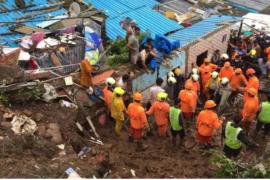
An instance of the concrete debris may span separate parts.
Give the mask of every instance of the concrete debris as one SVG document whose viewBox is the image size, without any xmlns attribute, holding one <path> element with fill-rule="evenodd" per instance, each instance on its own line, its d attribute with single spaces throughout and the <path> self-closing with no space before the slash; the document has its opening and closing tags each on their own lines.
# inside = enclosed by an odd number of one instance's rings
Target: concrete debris
<svg viewBox="0 0 270 180">
<path fill-rule="evenodd" d="M 80 175 L 72 168 L 70 166 L 69 168 L 65 170 L 65 172 L 68 176 L 68 179 L 81 179 Z"/>
<path fill-rule="evenodd" d="M 9 109 L 4 113 L 3 118 L 7 120 L 9 119 L 12 119 L 13 118 L 15 114 L 10 110 Z"/>
<path fill-rule="evenodd" d="M 22 113 L 29 117 L 33 116 L 32 115 L 32 112 L 28 110 L 25 109 L 25 111 L 24 109 Z"/>
<path fill-rule="evenodd" d="M 58 96 L 58 95 L 54 87 L 51 85 L 47 83 L 44 83 L 44 87 L 46 91 L 43 95 L 42 97 L 44 101 L 49 102 L 52 100 L 56 99 Z"/>
<path fill-rule="evenodd" d="M 266 171 L 265 166 L 261 163 L 260 163 L 256 165 L 255 166 L 254 168 L 258 170 L 264 175 L 266 175 L 267 172 Z"/>
<path fill-rule="evenodd" d="M 61 107 L 70 108 L 77 109 L 78 107 L 76 104 L 72 103 L 69 102 L 64 100 L 60 100 L 60 103 Z"/>
<path fill-rule="evenodd" d="M 36 113 L 34 116 L 35 121 L 38 122 L 42 120 L 44 116 L 42 113 Z"/>
<path fill-rule="evenodd" d="M 24 115 L 19 115 L 21 116 L 14 116 L 12 122 L 11 120 L 12 127 L 11 129 L 13 130 L 15 134 L 34 134 L 37 129 L 37 125 L 35 121 L 34 121 L 30 118 Z"/>
<path fill-rule="evenodd" d="M 12 126 L 11 122 L 3 121 L 5 122 L 1 122 L 1 127 L 6 128 L 11 128 Z"/>
<path fill-rule="evenodd" d="M 58 147 L 58 148 L 62 150 L 66 149 L 65 148 L 65 144 L 60 144 L 56 146 Z"/>
<path fill-rule="evenodd" d="M 136 177 L 136 173 L 135 170 L 131 169 L 130 170 L 130 171 L 133 177 Z"/>
<path fill-rule="evenodd" d="M 56 144 L 60 144 L 63 140 L 62 141 L 62 137 L 59 125 L 56 123 L 51 123 L 47 125 L 47 127 L 45 135 L 46 138 L 50 138 L 51 141 Z"/>
</svg>

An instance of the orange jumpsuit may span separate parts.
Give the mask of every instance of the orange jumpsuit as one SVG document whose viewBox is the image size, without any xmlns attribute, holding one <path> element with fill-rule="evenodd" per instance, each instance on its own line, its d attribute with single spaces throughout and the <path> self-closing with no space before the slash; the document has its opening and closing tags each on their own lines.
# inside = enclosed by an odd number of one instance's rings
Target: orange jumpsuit
<svg viewBox="0 0 270 180">
<path fill-rule="evenodd" d="M 170 106 L 169 105 L 167 102 L 155 101 L 151 107 L 146 113 L 147 115 L 151 115 L 154 114 L 155 120 L 156 123 L 159 128 L 159 136 L 166 136 L 167 132 L 168 125 L 169 111 Z"/>
<path fill-rule="evenodd" d="M 259 79 L 255 76 L 251 77 L 250 77 L 248 81 L 247 85 L 245 89 L 244 97 L 244 101 L 245 103 L 246 99 L 248 96 L 247 90 L 251 88 L 253 88 L 257 90 L 258 92 L 259 88 Z"/>
<path fill-rule="evenodd" d="M 247 98 L 246 96 L 246 102 L 245 100 L 244 106 L 242 110 L 242 117 L 243 117 L 242 121 L 242 125 L 243 127 L 246 131 L 248 133 L 251 127 L 251 125 L 254 121 L 256 118 L 256 113 L 258 112 L 259 108 L 259 102 L 258 97 L 252 97 L 248 96 Z"/>
<path fill-rule="evenodd" d="M 231 78 L 230 85 L 233 91 L 237 91 L 241 86 L 241 84 L 245 86 L 247 85 L 247 81 L 244 75 L 242 74 L 238 75 L 234 74 Z"/>
<path fill-rule="evenodd" d="M 105 87 L 104 87 L 103 91 L 102 89 L 104 96 L 104 100 L 106 105 L 109 111 L 111 109 L 112 99 L 113 93 L 109 90 L 107 86 Z"/>
<path fill-rule="evenodd" d="M 141 104 L 136 102 L 134 102 L 129 104 L 128 109 L 127 109 L 130 120 L 130 127 L 129 131 L 130 135 L 134 137 L 135 138 L 140 139 L 142 136 L 143 132 L 143 128 L 147 127 L 149 126 L 147 121 L 147 117 L 146 116 L 145 111 Z"/>
<path fill-rule="evenodd" d="M 198 114 L 197 121 L 197 137 L 200 144 L 208 144 L 210 143 L 215 130 L 216 129 L 218 129 L 221 125 L 222 121 L 220 121 L 217 115 L 214 111 L 206 109 L 207 110 L 203 110 Z"/>
<path fill-rule="evenodd" d="M 198 81 L 195 81 L 195 83 L 192 79 L 188 79 L 186 82 L 186 83 L 190 83 L 188 82 L 192 83 L 193 87 L 192 85 L 192 89 L 197 95 L 198 97 L 200 90 L 200 85 Z"/>
<path fill-rule="evenodd" d="M 219 74 L 219 77 L 222 78 L 227 77 L 230 81 L 232 77 L 234 75 L 234 71 L 233 67 L 227 67 L 229 68 L 225 67 L 222 67 Z"/>
<path fill-rule="evenodd" d="M 85 87 L 88 87 L 93 85 L 92 78 L 92 77 L 90 73 L 92 72 L 92 66 L 88 60 L 85 60 L 81 61 L 81 67 L 80 80 L 80 84 Z"/>
<path fill-rule="evenodd" d="M 269 47 L 265 49 L 265 53 L 267 54 L 267 60 L 270 61 L 270 47 Z"/>
<path fill-rule="evenodd" d="M 211 72 L 212 72 L 218 67 L 214 64 L 210 63 L 207 65 L 205 63 L 203 64 L 199 67 L 200 74 L 201 72 L 202 88 L 205 95 L 207 91 L 206 86 L 211 77 Z"/>
<path fill-rule="evenodd" d="M 185 119 L 191 119 L 193 114 L 195 111 L 197 103 L 197 96 L 194 91 L 190 90 L 185 90 L 185 89 L 180 91 L 178 97 L 180 101 L 180 108 L 183 114 Z"/>
</svg>

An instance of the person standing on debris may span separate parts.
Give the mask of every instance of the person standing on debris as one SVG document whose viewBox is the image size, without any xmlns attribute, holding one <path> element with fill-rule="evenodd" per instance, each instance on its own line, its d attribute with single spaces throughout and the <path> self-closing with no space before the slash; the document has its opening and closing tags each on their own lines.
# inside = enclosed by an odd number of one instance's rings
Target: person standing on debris
<svg viewBox="0 0 270 180">
<path fill-rule="evenodd" d="M 132 142 L 134 138 L 135 139 L 137 140 L 137 146 L 138 150 L 143 150 L 147 147 L 142 143 L 141 138 L 142 140 L 143 131 L 145 128 L 149 128 L 148 122 L 147 119 L 144 108 L 143 107 L 141 104 L 141 102 L 143 98 L 142 94 L 141 94 L 137 92 L 133 94 L 133 100 L 134 102 L 129 104 L 128 109 L 128 113 L 130 121 L 129 137 L 129 141 Z"/>
<path fill-rule="evenodd" d="M 229 79 L 226 77 L 225 77 L 221 79 L 220 86 L 217 92 L 215 97 L 215 101 L 218 105 L 218 111 L 219 113 L 223 111 L 226 107 L 226 105 L 230 96 L 232 91 L 229 83 Z"/>
<path fill-rule="evenodd" d="M 138 37 L 140 34 L 140 28 L 136 27 L 135 28 L 135 33 L 130 35 L 128 39 L 127 46 L 127 47 L 129 50 L 129 61 L 134 65 L 138 64 L 137 63 L 138 58 L 139 54 L 139 41 Z"/>
<path fill-rule="evenodd" d="M 181 111 L 178 106 L 179 106 L 177 101 L 175 101 L 174 104 L 174 106 L 170 107 L 169 113 L 170 127 L 171 125 L 172 142 L 173 146 L 176 146 L 176 139 L 178 134 L 180 139 L 179 141 L 179 145 L 180 147 L 182 146 L 185 135 L 184 127 L 183 122 L 183 117 Z"/>
<path fill-rule="evenodd" d="M 136 21 L 134 20 L 132 20 L 129 25 L 127 29 L 126 36 L 126 42 L 128 42 L 129 37 L 135 33 L 136 23 Z"/>
<path fill-rule="evenodd" d="M 91 74 L 93 70 L 92 66 L 88 60 L 87 59 L 83 59 L 85 60 L 81 61 L 81 66 L 80 81 L 80 85 L 82 85 L 84 87 L 88 88 L 93 85 L 92 78 L 92 74 Z"/>
<path fill-rule="evenodd" d="M 247 132 L 245 133 L 249 134 L 250 129 L 256 118 L 256 113 L 258 112 L 259 108 L 259 101 L 257 95 L 258 91 L 256 89 L 252 88 L 251 88 L 247 90 L 247 96 L 244 102 L 244 105 L 242 111 L 242 128 Z"/>
<path fill-rule="evenodd" d="M 207 93 L 207 89 L 206 87 L 208 82 L 211 78 L 211 74 L 217 67 L 217 65 L 210 63 L 210 61 L 207 57 L 206 59 L 205 57 L 204 62 L 199 68 L 199 71 L 201 75 L 202 84 L 202 88 L 204 96 L 206 97 Z"/>
<path fill-rule="evenodd" d="M 211 73 L 211 77 L 206 86 L 207 90 L 207 94 L 206 92 L 208 99 L 213 99 L 217 92 L 220 86 L 220 78 L 218 76 L 218 72 L 215 71 Z"/>
<path fill-rule="evenodd" d="M 214 51 L 216 52 L 213 53 L 212 59 L 211 57 L 211 61 L 213 64 L 217 64 L 217 61 L 218 63 L 221 57 L 220 50 L 218 49 Z"/>
<path fill-rule="evenodd" d="M 159 136 L 164 136 L 168 135 L 167 132 L 168 125 L 169 111 L 170 106 L 169 105 L 166 101 L 168 94 L 164 92 L 159 92 L 157 96 L 157 101 L 154 102 L 150 108 L 146 113 L 147 115 L 151 115 L 154 114 L 155 121 L 158 127 L 159 131 Z"/>
<path fill-rule="evenodd" d="M 200 94 L 200 90 L 199 75 L 197 74 L 193 74 L 190 79 L 187 80 L 186 83 L 192 83 L 192 90 L 196 93 L 199 98 Z"/>
<path fill-rule="evenodd" d="M 250 88 L 254 88 L 257 92 L 259 89 L 259 80 L 256 76 L 255 74 L 256 72 L 254 69 L 250 68 L 248 70 L 247 68 L 246 74 L 248 78 L 248 82 L 245 90 L 244 97 L 244 101 L 246 100 L 248 96 L 248 92 L 247 92 Z"/>
<path fill-rule="evenodd" d="M 125 91 L 120 87 L 116 87 L 113 92 L 112 102 L 111 107 L 111 115 L 112 117 L 115 121 L 115 133 L 119 136 L 121 134 L 121 130 L 123 125 L 124 120 L 126 111 L 126 108 L 122 97 L 125 93 Z"/>
<path fill-rule="evenodd" d="M 156 79 L 156 85 L 152 86 L 150 89 L 150 101 L 152 105 L 157 99 L 157 97 L 158 93 L 163 92 L 165 92 L 165 90 L 161 87 L 163 83 L 163 79 L 159 77 Z"/>
<path fill-rule="evenodd" d="M 192 124 L 192 119 L 196 109 L 197 101 L 197 97 L 196 93 L 192 90 L 193 84 L 190 82 L 186 82 L 185 85 L 185 89 L 180 91 L 179 94 L 178 98 L 180 102 L 180 108 L 183 114 L 183 116 L 187 125 Z"/>
<path fill-rule="evenodd" d="M 237 68 L 234 72 L 233 76 L 231 78 L 230 84 L 232 91 L 232 97 L 236 95 L 237 93 L 242 92 L 243 92 L 244 87 L 247 85 L 247 81 L 245 77 L 242 73 L 242 70 L 239 68 Z"/>
<path fill-rule="evenodd" d="M 222 137 L 225 138 L 224 144 L 224 148 L 223 150 L 225 154 L 228 158 L 234 158 L 238 156 L 241 151 L 242 147 L 242 143 L 243 143 L 249 147 L 257 147 L 257 145 L 251 141 L 249 139 L 246 135 L 243 130 L 240 126 L 241 122 L 241 117 L 237 116 L 236 115 L 233 119 L 233 123 L 232 121 L 229 121 L 227 122 L 225 127 L 222 132 Z"/>
<path fill-rule="evenodd" d="M 174 76 L 176 80 L 176 82 L 174 86 L 174 99 L 177 99 L 178 98 L 178 94 L 180 90 L 184 88 L 185 78 L 180 68 L 176 68 L 174 71 L 175 76 Z"/>
<path fill-rule="evenodd" d="M 174 86 L 176 83 L 177 82 L 174 76 L 174 74 L 171 70 L 168 74 L 167 81 L 167 83 L 165 87 L 165 91 L 168 95 L 168 100 L 169 102 L 173 102 L 174 100 Z"/>
<path fill-rule="evenodd" d="M 102 92 L 103 91 L 104 96 L 104 100 L 107 108 L 107 112 L 110 112 L 112 100 L 113 93 L 114 87 L 116 82 L 114 78 L 110 77 L 106 79 L 106 86 L 103 88 Z"/>
<path fill-rule="evenodd" d="M 258 133 L 262 128 L 263 126 L 264 128 L 264 135 L 269 135 L 270 129 L 270 94 L 267 94 L 267 100 L 261 103 L 260 106 L 258 115 L 257 119 L 258 119 L 256 126 L 256 132 L 258 135 Z"/>
<path fill-rule="evenodd" d="M 224 66 L 221 68 L 219 75 L 220 78 L 224 78 L 225 77 L 229 79 L 230 81 L 234 73 L 234 69 L 233 68 L 230 64 L 230 62 L 225 62 Z"/>
<path fill-rule="evenodd" d="M 216 103 L 212 100 L 207 100 L 204 106 L 205 110 L 203 110 L 198 114 L 197 121 L 197 139 L 200 145 L 201 145 L 205 148 L 207 148 L 211 147 L 211 143 L 212 137 L 215 131 L 220 127 L 222 123 L 222 119 L 220 120 L 217 115 L 215 111 Z"/>
</svg>

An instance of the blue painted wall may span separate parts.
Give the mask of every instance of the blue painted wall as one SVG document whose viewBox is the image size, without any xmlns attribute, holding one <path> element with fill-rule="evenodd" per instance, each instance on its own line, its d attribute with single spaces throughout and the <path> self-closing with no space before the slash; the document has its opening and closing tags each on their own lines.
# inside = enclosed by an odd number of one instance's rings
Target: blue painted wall
<svg viewBox="0 0 270 180">
<path fill-rule="evenodd" d="M 143 91 L 155 84 L 156 79 L 157 75 L 157 71 L 153 74 L 148 73 L 150 74 L 145 73 L 138 77 L 132 81 L 132 88 L 133 92 L 138 91 Z M 178 66 L 184 66 L 186 57 L 185 52 L 182 51 L 182 52 L 171 60 L 170 61 L 171 68 L 167 68 L 167 67 L 161 65 L 160 68 L 160 73 L 159 77 L 164 78 L 167 76 L 168 72 L 177 67 Z"/>
</svg>

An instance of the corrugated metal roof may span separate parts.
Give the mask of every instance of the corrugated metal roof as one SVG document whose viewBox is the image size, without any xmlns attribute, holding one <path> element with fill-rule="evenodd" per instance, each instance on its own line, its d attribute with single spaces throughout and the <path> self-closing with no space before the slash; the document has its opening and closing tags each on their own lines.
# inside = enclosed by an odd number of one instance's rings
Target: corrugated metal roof
<svg viewBox="0 0 270 180">
<path fill-rule="evenodd" d="M 238 19 L 237 17 L 229 16 L 220 16 L 214 15 L 191 26 L 184 29 L 178 31 L 168 36 L 169 39 L 174 40 L 180 40 L 181 44 L 181 48 L 182 47 L 198 39 L 215 30 L 221 26 L 217 23 L 221 23 L 223 22 L 236 20 Z"/>
<path fill-rule="evenodd" d="M 0 4 L 0 22 L 15 22 L 17 18 L 30 14 L 31 14 L 31 10 L 30 12 L 25 12 L 25 10 L 29 10 L 30 9 L 49 6 L 50 4 L 59 3 L 59 1 L 55 0 L 24 0 L 26 6 L 30 6 L 33 5 L 34 7 L 19 10 L 15 10 L 18 8 L 17 7 L 14 0 L 6 0 Z M 36 22 L 27 22 L 23 24 L 34 27 L 39 23 L 48 18 L 60 15 L 65 13 L 67 11 L 63 8 L 62 8 L 48 12 L 45 12 L 41 14 L 36 15 L 32 18 L 28 20 L 31 21 L 38 21 Z M 7 45 L 12 46 L 16 46 L 16 44 L 14 40 L 22 37 L 22 35 L 20 34 L 13 34 L 9 35 L 3 35 L 0 37 L 0 41 L 3 41 L 7 42 Z M 9 25 L 1 26 L 0 29 L 0 34 L 12 33 L 9 29 L 12 25 L 16 25 L 14 24 L 7 24 Z M 4 10 L 8 11 L 4 13 L 3 12 Z M 36 14 L 39 11 L 35 11 Z"/>
<path fill-rule="evenodd" d="M 228 2 L 235 3 L 237 6 L 237 4 L 248 8 L 254 9 L 258 11 L 261 11 L 265 9 L 270 6 L 270 0 L 227 0 Z"/>
<path fill-rule="evenodd" d="M 158 34 L 164 34 L 184 27 L 167 18 L 158 12 L 151 8 L 158 4 L 158 2 L 151 0 L 86 0 L 84 1 L 90 3 L 96 8 L 104 11 L 108 17 L 106 21 L 106 30 L 107 36 L 111 39 L 115 39 L 118 37 L 125 37 L 125 31 L 121 28 L 120 23 L 125 17 L 129 17 L 135 20 L 143 32 L 149 32 L 153 35 Z"/>
</svg>

